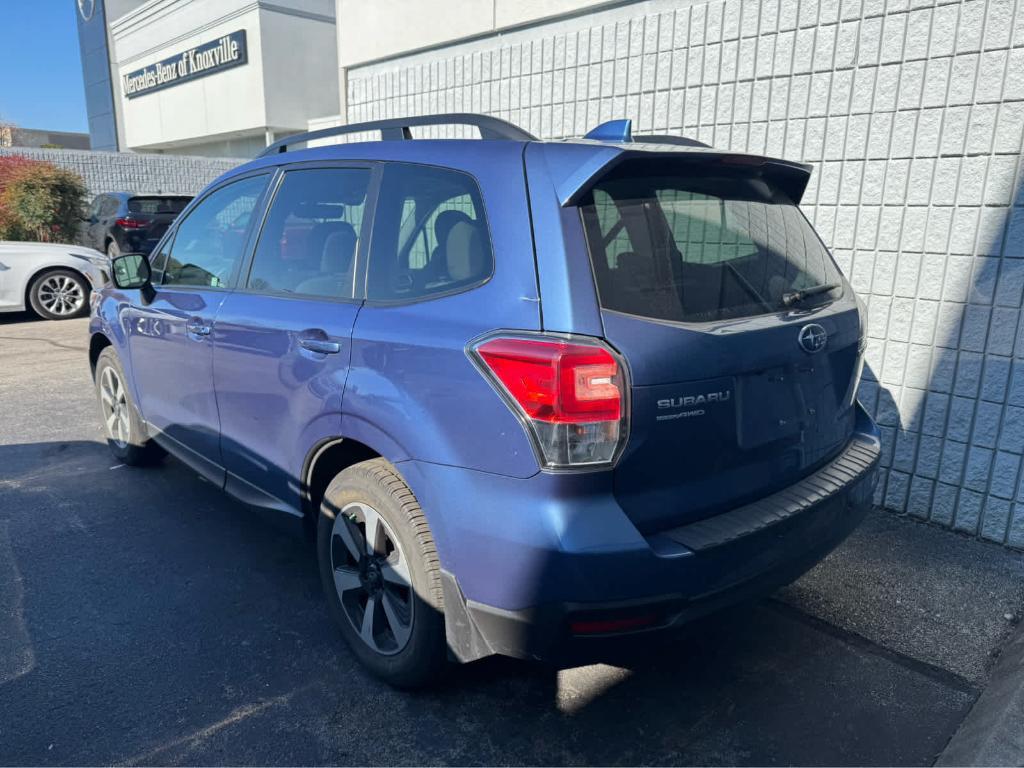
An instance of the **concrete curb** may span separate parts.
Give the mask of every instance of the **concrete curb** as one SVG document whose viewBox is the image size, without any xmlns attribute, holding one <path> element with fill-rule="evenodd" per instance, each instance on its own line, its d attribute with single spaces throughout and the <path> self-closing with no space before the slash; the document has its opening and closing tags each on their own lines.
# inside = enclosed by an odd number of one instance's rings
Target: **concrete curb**
<svg viewBox="0 0 1024 768">
<path fill-rule="evenodd" d="M 1024 624 L 1021 624 L 1004 647 L 991 674 L 990 681 L 936 762 L 936 766 L 1024 766 L 1024 674 Z"/>
</svg>

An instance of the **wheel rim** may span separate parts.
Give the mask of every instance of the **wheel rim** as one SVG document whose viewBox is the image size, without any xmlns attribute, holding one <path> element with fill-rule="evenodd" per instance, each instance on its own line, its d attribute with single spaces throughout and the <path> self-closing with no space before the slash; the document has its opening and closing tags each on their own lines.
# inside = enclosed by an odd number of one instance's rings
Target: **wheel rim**
<svg viewBox="0 0 1024 768">
<path fill-rule="evenodd" d="M 335 586 L 345 616 L 364 644 L 380 655 L 396 655 L 409 643 L 414 615 L 414 602 L 408 561 L 394 532 L 377 511 L 368 505 L 356 502 L 346 506 L 335 518 L 331 538 L 331 561 Z"/>
<path fill-rule="evenodd" d="M 113 367 L 107 366 L 101 371 L 99 391 L 105 426 L 108 436 L 120 449 L 127 447 L 130 434 L 129 407 L 124 386 L 119 376 Z"/>
<path fill-rule="evenodd" d="M 83 288 L 77 281 L 66 275 L 52 275 L 43 279 L 38 291 L 38 297 L 41 305 L 49 312 L 54 315 L 63 316 L 74 314 L 81 309 L 85 301 L 85 296 Z"/>
</svg>

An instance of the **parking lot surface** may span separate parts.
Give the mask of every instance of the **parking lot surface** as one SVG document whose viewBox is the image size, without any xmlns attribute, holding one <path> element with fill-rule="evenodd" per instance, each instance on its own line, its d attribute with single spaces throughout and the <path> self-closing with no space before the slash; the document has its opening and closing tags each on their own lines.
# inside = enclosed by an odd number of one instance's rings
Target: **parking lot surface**
<svg viewBox="0 0 1024 768">
<path fill-rule="evenodd" d="M 0 764 L 679 764 L 931 764 L 972 707 L 996 654 L 1020 615 L 1024 566 L 1018 554 L 878 512 L 825 563 L 777 596 L 703 622 L 655 650 L 606 664 L 563 670 L 504 660 L 489 660 L 458 669 L 439 690 L 410 694 L 390 690 L 361 671 L 328 620 L 310 546 L 227 497 L 173 459 L 146 471 L 115 465 L 102 441 L 86 357 L 86 321 L 44 323 L 24 316 L 0 317 Z"/>
</svg>

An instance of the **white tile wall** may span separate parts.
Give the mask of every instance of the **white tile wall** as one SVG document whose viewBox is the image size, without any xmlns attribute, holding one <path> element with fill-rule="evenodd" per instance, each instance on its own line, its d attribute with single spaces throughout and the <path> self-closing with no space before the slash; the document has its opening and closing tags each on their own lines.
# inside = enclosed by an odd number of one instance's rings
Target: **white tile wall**
<svg viewBox="0 0 1024 768">
<path fill-rule="evenodd" d="M 49 162 L 71 170 L 82 176 L 91 195 L 116 191 L 177 193 L 194 195 L 218 176 L 240 164 L 239 160 L 172 155 L 141 154 L 59 149 L 12 148 L 0 150 L 0 155 L 18 155 Z"/>
<path fill-rule="evenodd" d="M 630 116 L 636 132 L 681 132 L 720 147 L 807 160 L 816 166 L 803 206 L 869 307 L 869 371 L 860 396 L 884 430 L 885 470 L 876 500 L 887 507 L 1011 546 L 1024 547 L 1024 315 L 1024 196 L 1021 185 L 1024 120 L 1024 0 L 714 0 L 710 2 L 652 0 L 349 71 L 349 121 L 450 111 L 487 112 L 510 120 L 545 138 L 579 135 L 603 120 Z"/>
</svg>

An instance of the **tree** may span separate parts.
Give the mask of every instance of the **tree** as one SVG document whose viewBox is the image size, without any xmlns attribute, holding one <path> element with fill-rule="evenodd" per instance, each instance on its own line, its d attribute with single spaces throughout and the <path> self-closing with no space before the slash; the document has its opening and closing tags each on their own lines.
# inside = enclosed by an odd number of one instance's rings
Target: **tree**
<svg viewBox="0 0 1024 768">
<path fill-rule="evenodd" d="M 87 190 L 82 179 L 78 174 L 46 162 L 33 160 L 22 156 L 13 155 L 0 158 L 0 240 L 15 240 L 49 242 L 73 242 L 76 238 Z"/>
</svg>

